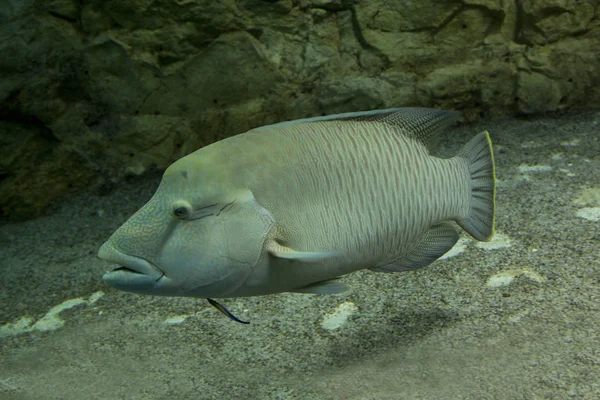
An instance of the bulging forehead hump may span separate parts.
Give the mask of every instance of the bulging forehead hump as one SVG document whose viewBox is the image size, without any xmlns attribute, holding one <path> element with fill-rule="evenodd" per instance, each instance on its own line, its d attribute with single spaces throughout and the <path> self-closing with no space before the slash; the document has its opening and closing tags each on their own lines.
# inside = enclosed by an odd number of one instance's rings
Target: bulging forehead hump
<svg viewBox="0 0 600 400">
<path fill-rule="evenodd" d="M 159 190 L 170 197 L 183 197 L 190 201 L 202 201 L 222 196 L 224 192 L 227 192 L 230 182 L 228 170 L 229 166 L 221 160 L 210 161 L 199 151 L 186 156 L 173 164 L 165 171 Z"/>
</svg>

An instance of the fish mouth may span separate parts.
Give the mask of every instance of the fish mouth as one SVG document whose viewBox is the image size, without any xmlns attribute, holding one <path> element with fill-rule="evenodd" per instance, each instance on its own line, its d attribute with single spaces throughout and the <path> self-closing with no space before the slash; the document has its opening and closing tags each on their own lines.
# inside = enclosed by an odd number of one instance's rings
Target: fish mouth
<svg viewBox="0 0 600 400">
<path fill-rule="evenodd" d="M 146 275 L 141 272 L 129 268 L 127 267 L 122 266 L 115 268 L 108 273 L 112 273 L 119 272 L 121 271 L 124 272 L 128 274 L 137 274 Z"/>
<path fill-rule="evenodd" d="M 163 271 L 148 261 L 142 258 L 128 255 L 114 248 L 109 242 L 105 242 L 98 251 L 98 258 L 114 263 L 114 268 L 103 275 L 103 280 L 109 285 L 121 290 L 137 292 L 140 291 L 145 291 L 154 286 L 165 275 Z"/>
</svg>

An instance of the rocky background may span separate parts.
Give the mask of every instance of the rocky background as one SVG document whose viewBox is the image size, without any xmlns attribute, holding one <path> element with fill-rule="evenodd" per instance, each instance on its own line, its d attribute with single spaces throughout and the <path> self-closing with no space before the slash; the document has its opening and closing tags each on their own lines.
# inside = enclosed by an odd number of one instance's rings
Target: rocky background
<svg viewBox="0 0 600 400">
<path fill-rule="evenodd" d="M 2 0 L 0 11 L 0 204 L 2 216 L 25 219 L 42 211 L 49 202 L 67 192 L 91 186 L 103 192 L 124 178 L 137 176 L 152 168 L 165 168 L 176 159 L 204 145 L 262 124 L 323 114 L 398 106 L 424 106 L 463 110 L 465 119 L 561 111 L 575 107 L 596 107 L 600 105 L 600 2 L 596 0 L 279 0 Z"/>
</svg>

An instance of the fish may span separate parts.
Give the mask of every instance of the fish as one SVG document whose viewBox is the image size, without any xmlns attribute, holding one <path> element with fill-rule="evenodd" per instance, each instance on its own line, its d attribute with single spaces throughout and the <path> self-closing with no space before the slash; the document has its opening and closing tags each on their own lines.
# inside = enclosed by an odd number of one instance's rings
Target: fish
<svg viewBox="0 0 600 400">
<path fill-rule="evenodd" d="M 234 315 L 226 308 L 222 305 L 213 299 L 209 298 L 207 298 L 207 300 L 212 306 L 232 320 L 239 323 L 244 324 L 248 324 L 251 322 L 241 320 Z"/>
<path fill-rule="evenodd" d="M 496 180 L 493 149 L 489 131 L 476 134 L 454 157 L 442 158 L 430 154 L 436 139 L 458 120 L 459 112 L 424 108 L 394 108 L 308 118 L 259 127 L 208 145 L 178 160 L 167 168 L 153 197 L 110 236 L 98 251 L 98 257 L 115 265 L 102 278 L 110 287 L 137 294 L 207 298 L 211 304 L 234 320 L 233 314 L 211 298 L 232 298 L 285 293 L 337 294 L 348 290 L 342 276 L 363 269 L 389 273 L 414 270 L 428 266 L 452 248 L 458 239 L 456 224 L 478 241 L 490 241 L 494 233 Z"/>
</svg>

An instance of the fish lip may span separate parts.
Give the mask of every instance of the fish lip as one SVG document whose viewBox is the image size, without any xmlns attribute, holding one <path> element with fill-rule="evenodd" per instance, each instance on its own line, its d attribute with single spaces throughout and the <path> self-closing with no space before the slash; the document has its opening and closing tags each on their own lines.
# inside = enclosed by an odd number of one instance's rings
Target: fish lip
<svg viewBox="0 0 600 400">
<path fill-rule="evenodd" d="M 114 248 L 109 242 L 105 242 L 98 251 L 98 257 L 106 261 L 116 264 L 115 268 L 103 275 L 105 280 L 112 275 L 142 275 L 153 279 L 157 281 L 165 275 L 163 271 L 150 262 L 140 257 L 132 256 L 124 253 Z"/>
</svg>

